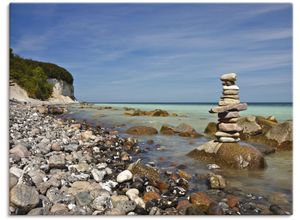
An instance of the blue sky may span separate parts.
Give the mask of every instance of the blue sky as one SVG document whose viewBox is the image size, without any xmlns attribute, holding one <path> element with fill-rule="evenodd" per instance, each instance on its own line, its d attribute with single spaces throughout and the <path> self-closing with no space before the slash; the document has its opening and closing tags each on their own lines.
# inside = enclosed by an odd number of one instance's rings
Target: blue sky
<svg viewBox="0 0 300 220">
<path fill-rule="evenodd" d="M 55 63 L 69 70 L 74 77 L 75 95 L 78 100 L 110 102 L 217 102 L 221 93 L 221 83 L 218 78 L 222 73 L 237 72 L 241 100 L 251 102 L 288 102 L 292 101 L 292 4 L 286 4 L 10 4 L 10 45 L 16 53 L 23 57 Z"/>
</svg>

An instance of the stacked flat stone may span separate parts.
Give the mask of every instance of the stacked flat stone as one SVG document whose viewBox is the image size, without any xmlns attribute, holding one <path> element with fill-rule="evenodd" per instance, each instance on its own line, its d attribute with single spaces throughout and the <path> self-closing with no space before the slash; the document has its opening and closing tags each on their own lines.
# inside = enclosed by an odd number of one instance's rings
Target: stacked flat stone
<svg viewBox="0 0 300 220">
<path fill-rule="evenodd" d="M 238 126 L 237 121 L 240 116 L 238 112 L 247 109 L 247 103 L 240 103 L 239 94 L 239 88 L 236 84 L 236 79 L 237 77 L 235 73 L 229 73 L 221 76 L 220 80 L 221 79 L 223 87 L 223 93 L 218 104 L 218 106 L 211 109 L 209 113 L 218 113 L 218 118 L 217 131 L 215 134 L 218 142 L 225 143 L 239 142 L 240 140 L 239 135 L 240 137 L 240 131 L 242 131 L 242 128 Z"/>
</svg>

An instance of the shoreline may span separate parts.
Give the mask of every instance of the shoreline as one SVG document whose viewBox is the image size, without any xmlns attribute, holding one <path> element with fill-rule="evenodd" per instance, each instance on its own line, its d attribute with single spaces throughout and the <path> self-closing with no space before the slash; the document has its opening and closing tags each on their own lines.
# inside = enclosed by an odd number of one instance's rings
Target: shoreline
<svg viewBox="0 0 300 220">
<path fill-rule="evenodd" d="M 138 156 L 140 150 L 138 141 L 132 137 L 124 138 L 119 137 L 117 133 L 110 129 L 95 127 L 72 120 L 64 120 L 47 113 L 40 113 L 35 103 L 25 104 L 10 101 L 10 199 L 12 203 L 9 214 L 56 215 L 103 215 L 141 215 L 145 214 L 154 215 L 163 215 L 242 214 L 291 214 L 293 210 L 272 203 L 262 196 L 251 194 L 227 187 L 225 183 L 217 189 L 211 189 L 212 179 L 222 182 L 222 176 L 214 174 L 212 169 L 209 176 L 196 177 L 182 170 L 174 172 L 161 172 L 150 164 L 139 163 L 133 166 L 132 155 Z M 201 181 L 209 181 L 208 189 L 201 192 L 189 192 L 189 178 L 197 178 Z M 22 190 L 30 191 L 37 202 L 31 205 L 32 201 L 18 201 L 27 199 L 17 195 Z M 25 140 L 29 140 L 16 150 L 18 140 Z M 24 123 L 29 127 L 25 132 L 22 130 Z M 20 185 L 25 187 L 18 187 L 14 184 Z M 120 173 L 124 174 L 121 179 Z M 54 131 L 55 135 L 50 134 Z"/>
</svg>

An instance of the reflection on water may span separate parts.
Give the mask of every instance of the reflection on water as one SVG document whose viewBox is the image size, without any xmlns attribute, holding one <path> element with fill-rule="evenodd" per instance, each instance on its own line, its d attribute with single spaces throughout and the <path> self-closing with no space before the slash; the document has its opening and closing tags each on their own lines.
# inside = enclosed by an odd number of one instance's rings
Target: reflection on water
<svg viewBox="0 0 300 220">
<path fill-rule="evenodd" d="M 101 106 L 112 106 L 118 110 L 111 110 L 81 109 L 76 106 L 72 107 L 66 117 L 84 120 L 95 125 L 100 125 L 106 127 L 112 127 L 122 132 L 132 125 L 144 125 L 154 127 L 159 130 L 162 124 L 178 125 L 183 122 L 192 125 L 198 132 L 202 133 L 209 121 L 216 121 L 216 115 L 209 114 L 208 111 L 213 105 L 178 105 L 122 104 L 97 104 Z M 292 151 L 284 151 L 265 156 L 268 166 L 265 170 L 249 171 L 245 170 L 223 169 L 215 172 L 222 174 L 227 180 L 229 185 L 233 187 L 237 187 L 246 191 L 266 195 L 278 192 L 283 193 L 287 195 L 288 200 L 292 200 Z M 210 172 L 207 168 L 206 164 L 191 159 L 184 155 L 208 140 L 203 137 L 194 139 L 175 136 L 168 136 L 157 135 L 153 136 L 138 136 L 140 142 L 145 142 L 150 139 L 154 141 L 154 145 L 148 145 L 141 143 L 141 147 L 148 152 L 138 156 L 146 162 L 154 161 L 161 169 L 172 169 L 177 166 L 182 164 L 186 166 L 186 171 L 190 173 L 203 175 Z M 277 120 L 282 121 L 292 119 L 292 105 L 280 105 L 276 106 L 272 105 L 250 105 L 248 110 L 242 114 L 247 115 L 253 114 L 265 116 L 274 115 Z M 138 116 L 134 117 L 124 115 L 124 106 L 148 110 L 152 110 L 158 108 L 177 113 L 181 117 L 146 117 Z M 191 185 L 196 190 L 206 189 L 205 183 L 198 180 L 194 180 Z"/>
</svg>

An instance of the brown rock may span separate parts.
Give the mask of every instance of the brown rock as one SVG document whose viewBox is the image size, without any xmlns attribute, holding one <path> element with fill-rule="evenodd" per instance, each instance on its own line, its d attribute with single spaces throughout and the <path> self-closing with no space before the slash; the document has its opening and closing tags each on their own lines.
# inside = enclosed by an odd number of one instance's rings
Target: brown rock
<svg viewBox="0 0 300 220">
<path fill-rule="evenodd" d="M 188 180 L 192 178 L 192 175 L 186 172 L 187 171 L 179 170 L 178 174 L 180 177 Z"/>
<path fill-rule="evenodd" d="M 30 155 L 30 153 L 26 147 L 21 144 L 17 144 L 16 146 L 11 149 L 10 149 L 9 153 L 17 156 L 21 158 L 25 157 L 29 157 Z"/>
<path fill-rule="evenodd" d="M 190 204 L 189 200 L 186 199 L 178 201 L 178 203 L 176 207 L 177 210 L 183 210 L 181 209 L 186 210 L 187 208 L 187 207 L 191 206 L 191 202 Z"/>
<path fill-rule="evenodd" d="M 224 214 L 223 210 L 216 202 L 212 202 L 212 204 L 211 202 L 208 208 L 207 214 L 210 215 L 222 215 Z"/>
<path fill-rule="evenodd" d="M 203 205 L 207 207 L 209 207 L 209 206 L 212 201 L 208 196 L 206 193 L 202 192 L 197 192 L 192 194 L 191 193 L 190 200 L 193 205 Z"/>
<path fill-rule="evenodd" d="M 169 188 L 169 184 L 163 181 L 159 181 L 157 185 L 157 187 L 160 191 L 164 193 L 165 192 L 167 192 Z"/>
<path fill-rule="evenodd" d="M 59 214 L 67 214 L 68 212 L 68 208 L 66 204 L 59 203 L 55 203 L 57 204 L 54 204 L 51 208 L 50 212 L 52 213 Z"/>
<path fill-rule="evenodd" d="M 204 131 L 204 133 L 210 135 L 210 136 L 214 136 L 217 131 L 217 124 L 214 122 L 209 122 L 207 126 Z"/>
<path fill-rule="evenodd" d="M 158 132 L 155 128 L 144 126 L 135 126 L 133 127 L 132 127 L 126 130 L 127 135 L 128 134 L 135 135 L 154 135 L 158 133 Z"/>
<path fill-rule="evenodd" d="M 54 151 L 61 151 L 62 150 L 61 146 L 57 143 L 54 143 L 51 145 L 51 149 Z"/>
<path fill-rule="evenodd" d="M 132 173 L 132 174 L 141 176 L 142 177 L 147 177 L 152 185 L 155 186 L 157 186 L 161 181 L 159 172 L 157 171 L 153 168 L 145 165 L 139 162 L 135 162 L 135 163 L 130 164 L 127 169 L 131 171 Z"/>
<path fill-rule="evenodd" d="M 25 210 L 28 211 L 33 208 L 37 206 L 39 202 L 39 195 L 35 188 L 24 184 L 18 184 L 13 187 L 10 192 L 10 202 L 14 204 L 15 206 Z"/>
<path fill-rule="evenodd" d="M 175 127 L 170 125 L 163 125 L 160 130 L 160 133 L 164 135 L 172 135 L 176 134 L 180 136 L 187 137 L 192 137 L 194 138 L 199 137 L 202 135 L 197 132 L 196 131 L 193 127 L 187 124 L 183 123 L 179 124 L 181 125 Z"/>
<path fill-rule="evenodd" d="M 261 152 L 257 150 L 257 149 L 250 145 L 244 145 L 237 143 L 223 143 L 216 146 L 211 147 L 210 141 L 195 149 L 186 155 L 197 160 L 203 161 L 208 163 L 212 163 L 224 166 L 235 168 L 246 169 L 244 168 L 251 169 L 257 169 L 266 167 L 266 162 Z M 212 143 L 213 145 L 213 140 Z"/>
<path fill-rule="evenodd" d="M 286 149 L 292 149 L 293 139 L 293 125 L 292 121 L 285 121 L 285 122 L 278 124 L 270 129 L 265 135 L 267 139 L 274 140 L 277 142 L 277 148 Z"/>
<path fill-rule="evenodd" d="M 229 208 L 233 208 L 236 207 L 239 201 L 239 198 L 235 196 L 231 195 L 227 195 L 227 203 L 229 207 Z"/>
<path fill-rule="evenodd" d="M 152 200 L 159 200 L 161 198 L 159 194 L 155 192 L 146 192 L 143 197 L 143 199 L 145 203 Z"/>
<path fill-rule="evenodd" d="M 167 111 L 159 109 L 155 109 L 155 110 L 149 112 L 146 114 L 150 116 L 154 116 L 159 117 L 157 116 L 161 117 L 165 117 L 169 116 L 169 113 Z"/>
<path fill-rule="evenodd" d="M 224 178 L 220 175 L 213 174 L 209 176 L 210 188 L 213 189 L 224 189 L 226 187 L 226 183 Z"/>
</svg>

